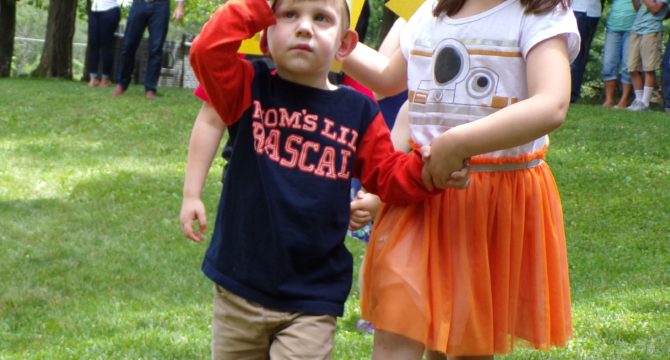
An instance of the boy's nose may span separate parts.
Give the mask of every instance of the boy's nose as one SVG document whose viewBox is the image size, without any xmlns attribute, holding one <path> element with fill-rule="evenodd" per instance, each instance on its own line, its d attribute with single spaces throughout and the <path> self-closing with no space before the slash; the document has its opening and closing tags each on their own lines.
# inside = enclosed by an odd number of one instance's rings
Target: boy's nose
<svg viewBox="0 0 670 360">
<path fill-rule="evenodd" d="M 311 20 L 310 18 L 305 16 L 300 18 L 296 31 L 298 35 L 306 36 L 310 36 L 312 33 L 313 29 L 312 25 L 313 25 Z"/>
</svg>

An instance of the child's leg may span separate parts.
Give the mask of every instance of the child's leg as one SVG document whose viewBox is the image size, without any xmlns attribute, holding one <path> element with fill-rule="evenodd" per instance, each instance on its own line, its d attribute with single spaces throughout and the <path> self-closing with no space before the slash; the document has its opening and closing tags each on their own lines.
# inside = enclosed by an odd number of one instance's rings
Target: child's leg
<svg viewBox="0 0 670 360">
<path fill-rule="evenodd" d="M 267 359 L 270 345 L 271 331 L 264 316 L 263 310 L 261 306 L 250 302 L 215 285 L 215 296 L 213 310 L 212 337 L 211 350 L 212 359 Z"/>
<path fill-rule="evenodd" d="M 410 339 L 406 337 L 385 331 L 375 330 L 374 342 L 372 358 L 374 360 L 404 360 L 421 359 L 425 347 L 419 342 Z"/>
<path fill-rule="evenodd" d="M 288 313 L 278 312 L 274 314 L 280 318 L 284 318 L 273 337 L 269 352 L 270 359 L 305 359 L 316 360 L 321 359 L 328 360 L 332 358 L 333 341 L 336 328 L 336 317 L 329 315 L 313 315 L 298 313 Z"/>
<path fill-rule="evenodd" d="M 644 78 L 643 101 L 646 106 L 649 105 L 655 85 L 655 72 L 660 68 L 661 62 L 661 56 L 660 51 L 662 39 L 662 33 L 657 33 L 647 34 L 642 37 L 641 52 L 642 71 L 644 72 Z"/>
<path fill-rule="evenodd" d="M 627 68 L 629 72 L 631 78 L 631 82 L 636 93 L 636 100 L 641 100 L 641 92 L 637 98 L 638 93 L 636 92 L 642 90 L 643 82 L 640 71 L 641 71 L 641 37 L 636 34 L 631 34 L 629 38 L 628 45 L 628 51 Z"/>
<path fill-rule="evenodd" d="M 643 98 L 642 97 L 643 103 L 647 106 L 649 106 L 653 92 L 655 84 L 655 71 L 645 71 L 644 75 Z"/>
</svg>

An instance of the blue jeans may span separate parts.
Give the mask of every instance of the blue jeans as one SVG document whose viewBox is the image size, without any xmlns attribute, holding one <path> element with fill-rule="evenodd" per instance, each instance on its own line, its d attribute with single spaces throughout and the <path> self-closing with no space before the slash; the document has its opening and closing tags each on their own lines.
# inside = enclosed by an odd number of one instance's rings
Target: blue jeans
<svg viewBox="0 0 670 360">
<path fill-rule="evenodd" d="M 601 77 L 602 81 L 619 80 L 624 84 L 630 84 L 631 82 L 630 75 L 627 69 L 628 49 L 628 41 L 630 37 L 630 31 L 612 31 L 608 30 L 606 33 L 603 51 L 603 59 L 601 73 Z"/>
<path fill-rule="evenodd" d="M 663 56 L 662 61 L 661 67 L 662 83 L 662 87 L 664 99 L 664 108 L 666 109 L 670 108 L 670 47 L 670 39 L 668 39 Z"/>
<path fill-rule="evenodd" d="M 114 33 L 118 26 L 120 19 L 120 8 L 116 7 L 105 11 L 90 11 L 88 19 L 88 39 L 89 61 L 89 73 L 91 78 L 96 78 L 100 67 L 100 63 L 102 59 L 102 79 L 109 79 L 112 71 L 114 52 Z"/>
<path fill-rule="evenodd" d="M 144 0 L 135 0 L 132 4 L 128 18 L 118 65 L 118 74 L 117 81 L 125 90 L 129 86 L 134 68 L 135 55 L 141 41 L 144 31 L 148 26 L 149 32 L 149 38 L 148 47 L 149 57 L 144 81 L 145 91 L 156 91 L 162 63 L 163 46 L 167 33 L 170 14 L 169 0 L 155 0 L 148 2 Z"/>
<path fill-rule="evenodd" d="M 583 77 L 589 57 L 589 52 L 593 38 L 597 28 L 599 17 L 588 17 L 585 12 L 573 11 L 574 14 L 577 20 L 578 29 L 581 39 L 580 50 L 578 55 L 571 65 L 571 77 L 572 81 L 571 96 L 571 102 L 576 102 L 580 97 L 582 83 L 583 81 Z"/>
</svg>

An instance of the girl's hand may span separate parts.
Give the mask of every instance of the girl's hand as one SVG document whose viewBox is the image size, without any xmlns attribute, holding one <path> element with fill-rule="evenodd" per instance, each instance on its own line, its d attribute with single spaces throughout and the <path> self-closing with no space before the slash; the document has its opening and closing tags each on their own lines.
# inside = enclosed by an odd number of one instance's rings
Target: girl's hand
<svg viewBox="0 0 670 360">
<path fill-rule="evenodd" d="M 435 138 L 430 146 L 425 146 L 421 148 L 421 152 L 424 162 L 424 166 L 422 170 L 422 178 L 425 186 L 430 190 L 433 188 L 444 189 L 448 187 L 459 188 L 467 187 L 469 180 L 469 168 L 468 159 L 458 154 L 457 150 L 452 142 L 451 143 L 445 133 Z"/>
<path fill-rule="evenodd" d="M 357 194 L 355 199 L 351 202 L 349 230 L 355 231 L 361 228 L 373 220 L 380 205 L 381 201 L 378 196 L 366 192 L 361 189 Z"/>
</svg>

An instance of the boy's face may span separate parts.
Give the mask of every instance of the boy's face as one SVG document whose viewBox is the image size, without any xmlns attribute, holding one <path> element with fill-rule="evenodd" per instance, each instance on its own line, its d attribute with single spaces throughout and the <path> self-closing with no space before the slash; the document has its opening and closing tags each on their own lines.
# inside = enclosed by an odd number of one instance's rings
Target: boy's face
<svg viewBox="0 0 670 360">
<path fill-rule="evenodd" d="M 267 29 L 267 43 L 269 52 L 281 76 L 287 80 L 317 87 L 322 87 L 316 83 L 325 81 L 333 59 L 341 60 L 345 56 L 352 51 L 358 39 L 354 32 L 344 27 L 342 16 L 347 11 L 343 0 L 281 0 L 275 5 L 276 24 Z"/>
</svg>

